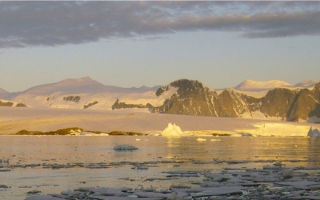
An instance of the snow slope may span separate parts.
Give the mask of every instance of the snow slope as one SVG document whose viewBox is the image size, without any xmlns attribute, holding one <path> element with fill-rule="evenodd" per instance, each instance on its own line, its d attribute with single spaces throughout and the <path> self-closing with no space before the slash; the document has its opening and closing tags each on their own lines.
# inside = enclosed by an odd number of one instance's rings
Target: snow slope
<svg viewBox="0 0 320 200">
<path fill-rule="evenodd" d="M 27 109 L 0 107 L 0 113 L 7 113 L 4 115 L 0 115 L 0 134 L 13 134 L 23 129 L 30 130 L 47 131 L 56 130 L 61 128 L 74 127 L 84 128 L 86 130 L 98 130 L 103 132 L 107 132 L 116 130 L 141 132 L 153 134 L 159 134 L 167 127 L 169 123 L 174 123 L 179 125 L 184 132 L 199 134 L 220 133 L 225 133 L 237 135 L 243 132 L 250 132 L 254 135 L 268 135 L 267 133 L 277 136 L 307 136 L 308 132 L 310 128 L 310 124 L 304 123 L 283 122 L 235 118 L 211 117 L 166 114 L 150 113 L 143 113 L 133 109 L 129 110 L 104 111 L 88 110 L 62 109 L 39 109 L 29 108 Z M 320 128 L 320 124 L 312 124 L 312 128 Z"/>
<path fill-rule="evenodd" d="M 312 80 L 306 80 L 301 82 L 294 85 L 291 84 L 284 81 L 279 80 L 259 81 L 249 80 L 245 80 L 238 85 L 232 88 L 237 92 L 240 93 L 257 98 L 260 98 L 264 96 L 269 92 L 267 91 L 277 88 L 284 88 L 292 90 L 301 89 L 313 89 L 313 87 L 320 81 Z M 221 93 L 223 90 L 218 91 Z"/>
<path fill-rule="evenodd" d="M 276 88 L 289 88 L 293 86 L 289 83 L 279 80 L 262 81 L 246 80 L 234 87 L 236 90 L 255 91 L 268 90 Z"/>
<path fill-rule="evenodd" d="M 158 105 L 162 103 L 167 96 L 156 97 L 155 92 L 159 86 L 152 87 L 152 88 L 143 86 L 138 88 L 133 87 L 131 88 L 124 88 L 113 86 L 106 86 L 88 77 L 83 78 L 75 79 L 66 79 L 60 82 L 42 85 L 33 87 L 15 96 L 12 100 L 19 102 L 23 102 L 31 107 L 48 108 L 61 108 L 82 109 L 88 105 L 92 105 L 86 109 L 93 109 L 110 110 L 112 106 L 117 100 L 133 103 L 150 103 L 153 105 Z M 67 101 L 66 98 L 72 96 L 79 97 L 79 101 Z"/>
<path fill-rule="evenodd" d="M 304 88 L 312 88 L 320 81 L 312 80 L 307 80 L 303 81 L 294 85 L 295 87 Z"/>
</svg>

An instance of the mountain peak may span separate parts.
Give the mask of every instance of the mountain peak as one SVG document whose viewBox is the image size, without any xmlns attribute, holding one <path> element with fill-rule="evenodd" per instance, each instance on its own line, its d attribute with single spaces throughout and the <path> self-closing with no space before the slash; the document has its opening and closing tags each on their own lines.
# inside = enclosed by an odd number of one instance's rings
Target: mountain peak
<svg viewBox="0 0 320 200">
<path fill-rule="evenodd" d="M 170 83 L 171 86 L 178 87 L 203 87 L 203 85 L 200 81 L 196 80 L 182 79 L 177 80 L 175 81 Z"/>
<path fill-rule="evenodd" d="M 71 79 L 69 80 L 73 80 L 79 82 L 92 81 L 94 81 L 91 77 L 88 76 L 84 77 Z"/>
<path fill-rule="evenodd" d="M 303 82 L 298 83 L 294 86 L 299 87 L 308 88 L 313 87 L 320 81 L 312 80 L 304 80 L 306 81 L 301 81 Z"/>
<path fill-rule="evenodd" d="M 10 93 L 5 90 L 1 88 L 0 89 L 0 94 L 3 94 Z"/>
<path fill-rule="evenodd" d="M 104 90 L 106 86 L 94 80 L 89 77 L 84 77 L 82 78 L 74 78 L 76 79 L 71 78 L 65 79 L 59 82 L 48 84 L 36 86 L 29 89 L 25 91 L 25 93 L 42 94 L 50 95 L 51 94 L 55 92 L 72 93 L 86 93 L 95 92 L 100 90 Z"/>
<path fill-rule="evenodd" d="M 68 84 L 83 84 L 98 83 L 98 82 L 89 77 L 83 77 L 81 78 L 68 78 L 61 81 L 56 84 L 64 83 L 63 84 L 65 83 Z"/>
<path fill-rule="evenodd" d="M 175 88 L 180 88 L 177 90 L 181 91 L 186 89 L 195 90 L 198 88 L 203 88 L 205 87 L 202 83 L 197 80 L 181 79 L 177 79 L 179 80 L 174 81 L 167 85 L 159 88 L 156 92 L 157 97 L 158 96 L 162 94 L 164 92 L 170 90 L 170 88 L 174 87 Z"/>
</svg>

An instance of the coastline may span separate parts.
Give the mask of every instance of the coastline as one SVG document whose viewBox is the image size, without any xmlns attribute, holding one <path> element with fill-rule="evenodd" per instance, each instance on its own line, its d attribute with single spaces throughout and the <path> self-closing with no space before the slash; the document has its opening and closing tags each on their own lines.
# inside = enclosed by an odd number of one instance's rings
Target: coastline
<svg viewBox="0 0 320 200">
<path fill-rule="evenodd" d="M 8 108 L 0 107 L 0 112 L 6 115 L 0 116 L 0 135 L 12 135 L 22 130 L 48 132 L 71 127 L 80 127 L 86 130 L 92 130 L 106 133 L 119 130 L 125 132 L 134 132 L 146 134 L 160 134 L 169 123 L 174 123 L 181 128 L 182 131 L 188 133 L 192 132 L 196 135 L 206 135 L 206 132 L 221 134 L 237 135 L 237 133 L 248 133 L 259 136 L 307 136 L 307 132 L 311 127 L 320 129 L 320 124 L 312 124 L 304 122 L 291 122 L 271 120 L 213 117 L 179 115 L 139 112 L 133 109 L 129 110 L 106 111 L 84 110 L 62 109 L 44 109 L 22 108 Z M 268 132 L 277 132 L 276 135 L 268 134 Z"/>
</svg>

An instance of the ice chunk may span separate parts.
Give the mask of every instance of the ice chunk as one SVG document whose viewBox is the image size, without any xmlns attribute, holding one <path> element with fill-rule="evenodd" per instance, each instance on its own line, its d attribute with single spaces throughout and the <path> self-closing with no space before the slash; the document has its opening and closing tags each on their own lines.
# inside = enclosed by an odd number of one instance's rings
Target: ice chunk
<svg viewBox="0 0 320 200">
<path fill-rule="evenodd" d="M 162 132 L 162 136 L 167 137 L 178 137 L 183 136 L 183 132 L 181 131 L 180 127 L 175 124 L 173 124 L 169 123 L 167 127 L 168 128 L 165 128 Z"/>
<path fill-rule="evenodd" d="M 138 148 L 132 145 L 126 144 L 119 144 L 121 145 L 116 145 L 114 148 L 115 151 L 129 151 L 138 150 Z"/>
</svg>

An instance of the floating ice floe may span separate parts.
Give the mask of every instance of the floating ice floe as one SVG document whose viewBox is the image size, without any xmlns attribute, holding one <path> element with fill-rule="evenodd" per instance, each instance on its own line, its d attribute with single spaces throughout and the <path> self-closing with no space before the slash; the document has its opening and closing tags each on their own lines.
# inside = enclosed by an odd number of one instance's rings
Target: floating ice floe
<svg viewBox="0 0 320 200">
<path fill-rule="evenodd" d="M 0 168 L 0 172 L 4 172 L 11 171 L 11 169 L 9 168 Z"/>
<path fill-rule="evenodd" d="M 31 196 L 24 199 L 26 200 L 61 200 L 61 198 L 54 197 L 49 195 L 43 195 L 39 196 Z"/>
<path fill-rule="evenodd" d="M 115 151 L 129 151 L 138 150 L 138 148 L 132 145 L 126 144 L 119 144 L 121 145 L 116 145 L 114 148 Z"/>
<path fill-rule="evenodd" d="M 196 177 L 204 176 L 203 182 L 199 184 L 191 186 L 187 184 L 182 184 L 172 185 L 168 188 L 161 189 L 152 187 L 148 188 L 139 187 L 135 188 L 124 187 L 118 188 L 96 187 L 81 187 L 72 191 L 70 190 L 63 191 L 59 194 L 41 195 L 37 194 L 37 196 L 27 197 L 26 200 L 84 199 L 83 197 L 88 199 L 111 200 L 129 200 L 133 199 L 154 200 L 161 200 L 206 199 L 259 199 L 263 200 L 276 199 L 320 199 L 320 181 L 319 176 L 314 174 L 319 174 L 320 168 L 307 168 L 303 167 L 289 168 L 283 168 L 284 164 L 278 162 L 271 165 L 264 166 L 260 169 L 239 167 L 235 168 L 225 168 L 222 172 L 198 171 L 174 171 L 162 172 L 167 174 L 166 179 L 154 177 L 148 181 L 159 180 L 167 180 L 183 178 L 184 182 L 189 179 L 189 183 L 193 183 Z M 134 170 L 138 167 L 145 167 L 144 165 L 136 164 Z M 130 178 L 126 180 L 132 181 Z"/>
<path fill-rule="evenodd" d="M 166 128 L 163 130 L 161 135 L 165 137 L 178 137 L 183 136 L 183 132 L 181 131 L 180 127 L 175 124 L 173 124 L 169 123 L 167 127 L 168 128 Z"/>
<path fill-rule="evenodd" d="M 311 137 L 320 137 L 320 131 L 318 129 L 314 128 L 314 130 L 311 126 L 310 129 L 308 133 L 308 136 Z"/>
</svg>

